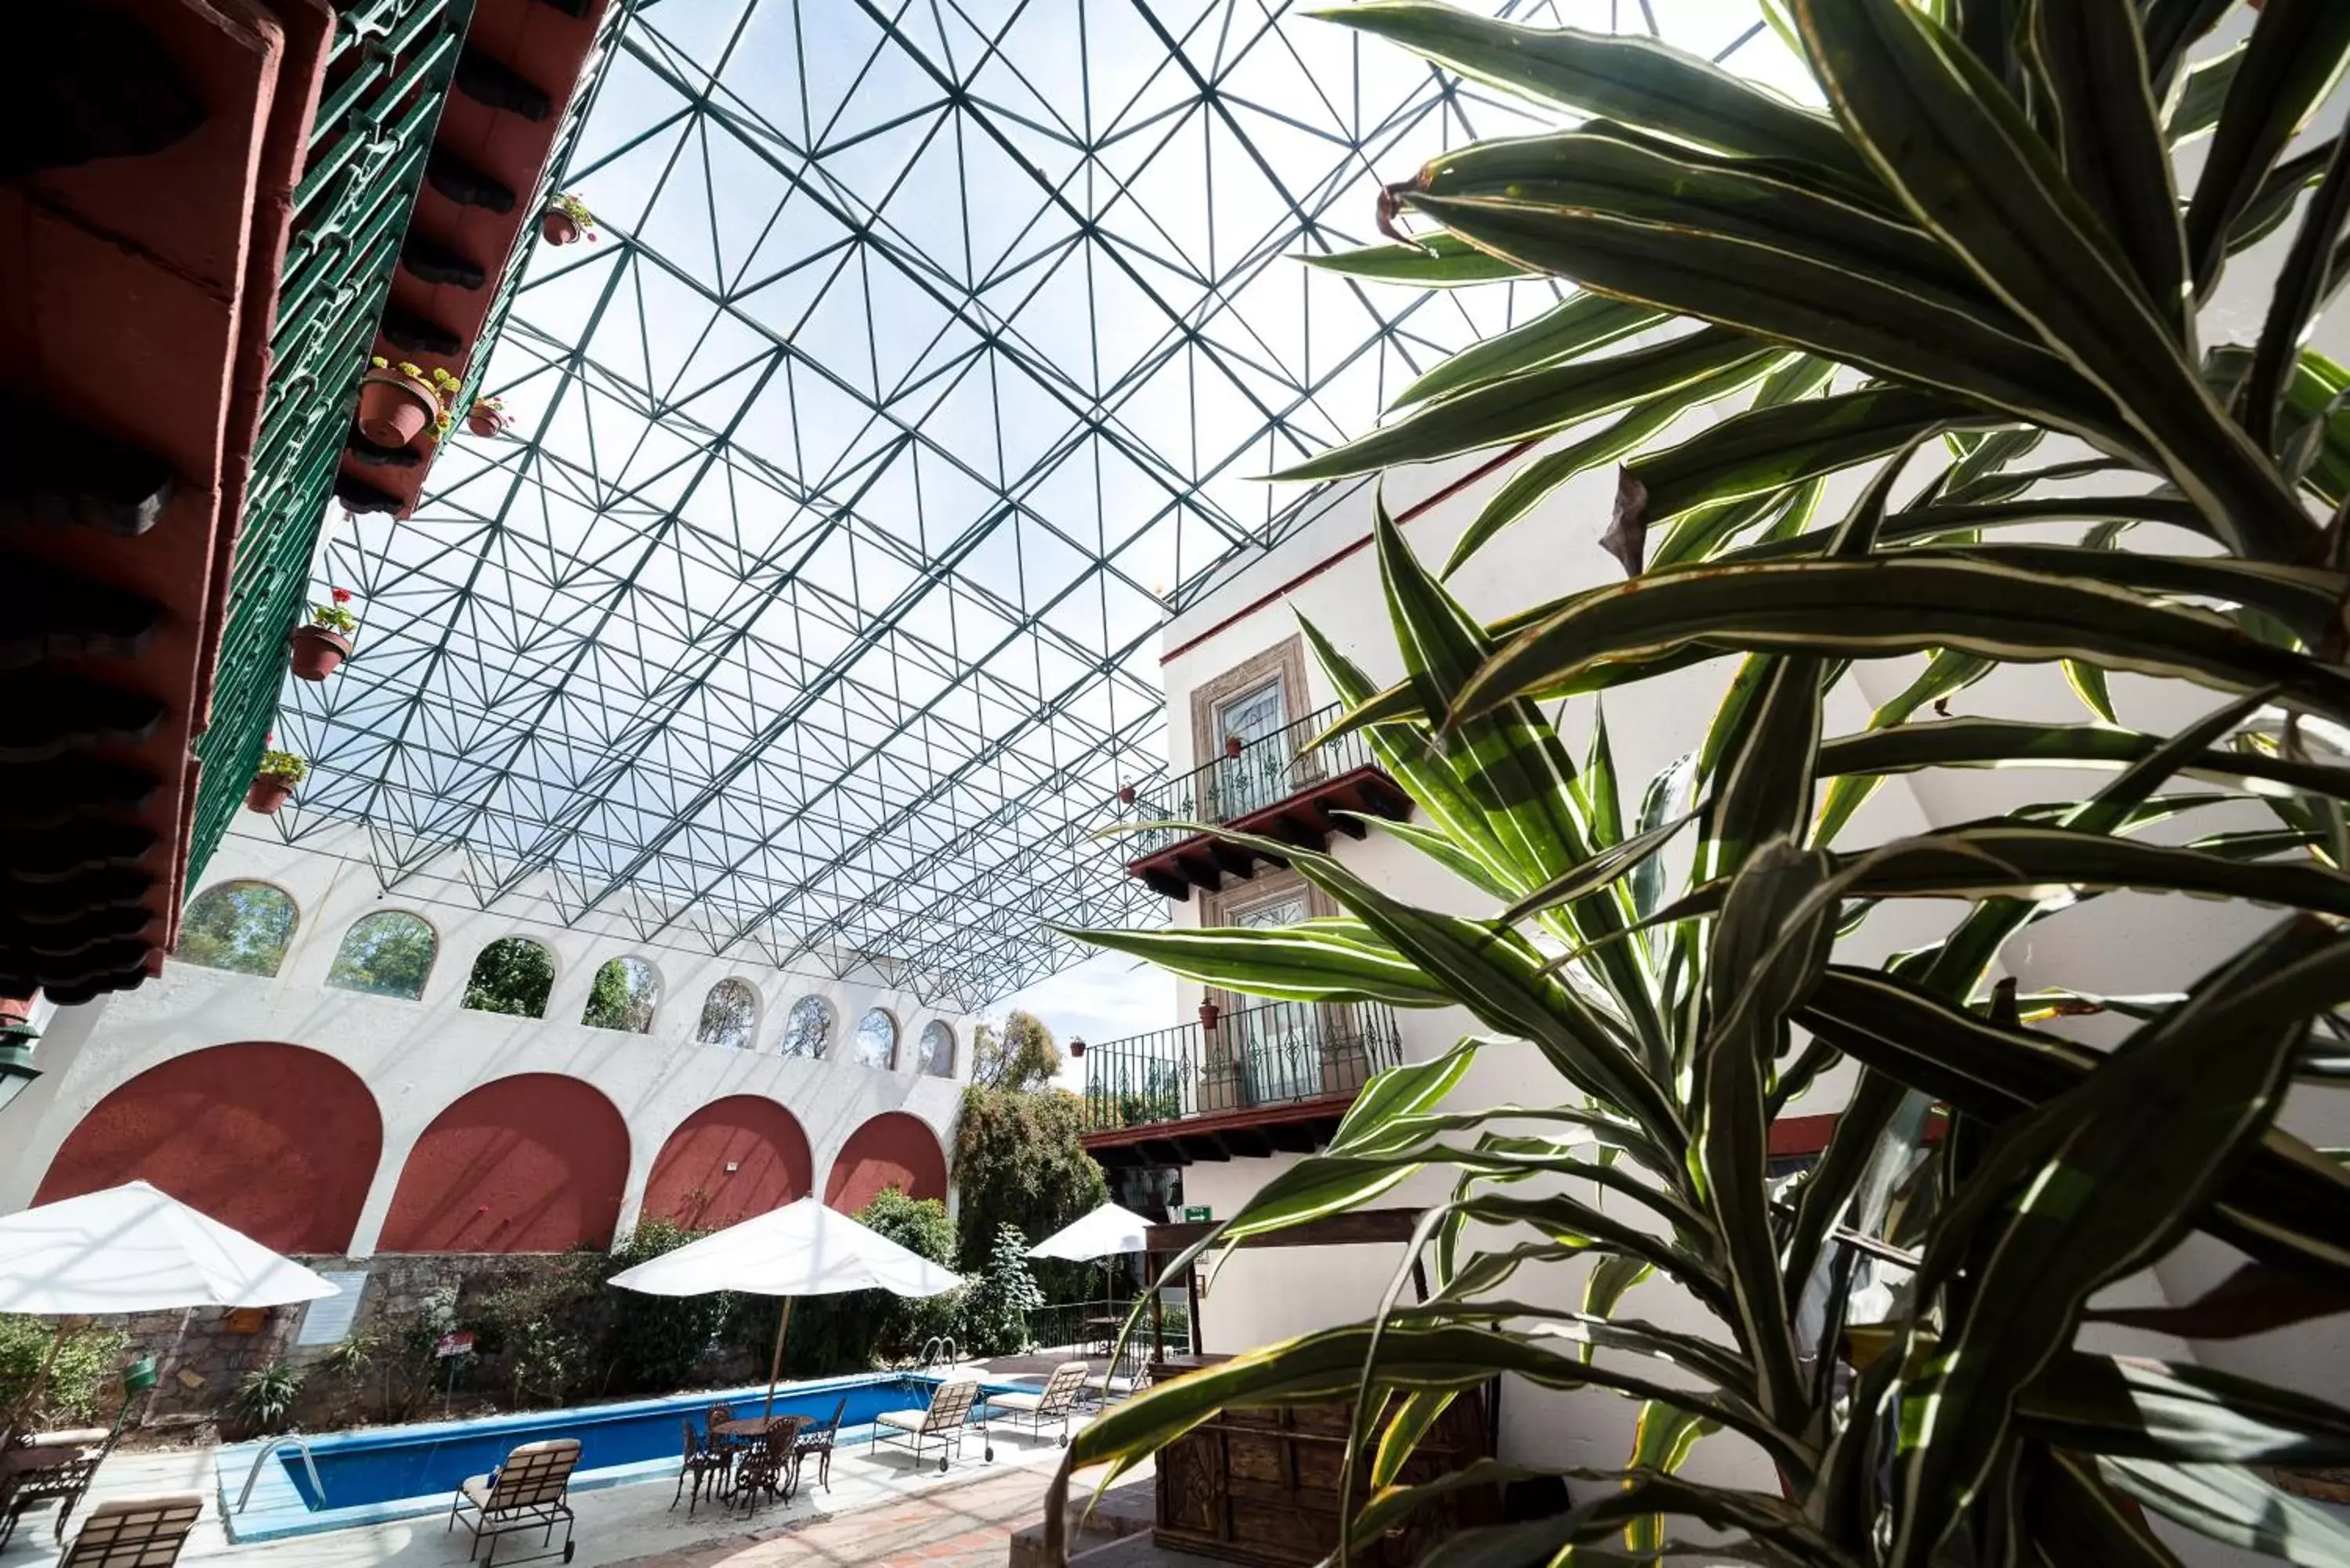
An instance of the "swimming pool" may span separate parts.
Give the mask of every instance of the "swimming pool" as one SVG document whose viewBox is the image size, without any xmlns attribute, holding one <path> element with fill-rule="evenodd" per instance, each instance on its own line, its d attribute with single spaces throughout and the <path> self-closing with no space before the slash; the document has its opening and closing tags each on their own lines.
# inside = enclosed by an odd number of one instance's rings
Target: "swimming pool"
<svg viewBox="0 0 2350 1568">
<path fill-rule="evenodd" d="M 549 1438 L 575 1437 L 583 1444 L 575 1490 L 673 1476 L 680 1460 L 682 1420 L 701 1425 L 709 1405 L 726 1401 L 743 1412 L 764 1404 L 764 1386 L 567 1409 L 325 1434 L 307 1438 L 318 1481 L 315 1489 L 300 1451 L 290 1444 L 271 1454 L 255 1482 L 250 1501 L 240 1512 L 235 1506 L 264 1444 L 224 1446 L 215 1459 L 222 1515 L 233 1541 L 261 1541 L 442 1512 L 463 1480 L 490 1471 L 517 1445 Z M 878 1374 L 782 1386 L 775 1394 L 775 1411 L 828 1420 L 837 1401 L 847 1398 L 839 1441 L 843 1449 L 865 1440 L 878 1413 L 924 1407 L 941 1380 L 935 1376 Z M 1017 1385 L 983 1385 L 992 1395 Z"/>
</svg>

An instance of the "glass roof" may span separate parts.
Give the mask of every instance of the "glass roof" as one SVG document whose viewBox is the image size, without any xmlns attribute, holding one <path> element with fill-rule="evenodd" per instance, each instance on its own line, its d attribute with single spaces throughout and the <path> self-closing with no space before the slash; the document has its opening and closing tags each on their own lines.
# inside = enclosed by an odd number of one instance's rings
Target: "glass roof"
<svg viewBox="0 0 2350 1568">
<path fill-rule="evenodd" d="M 1115 791 L 1165 770 L 1158 632 L 1185 584 L 1274 540 L 1304 493 L 1255 477 L 1372 425 L 1390 395 L 1447 353 L 1551 303 L 1546 284 L 1430 293 L 1350 281 L 1288 259 L 1373 242 L 1376 190 L 1450 145 L 1538 128 L 1483 88 L 1288 5 L 1256 0 L 647 0 L 635 7 L 561 182 L 596 212 L 599 243 L 535 250 L 484 381 L 517 420 L 507 439 L 453 441 L 411 520 L 368 515 L 332 526 L 321 579 L 361 594 L 359 657 L 323 685 L 292 681 L 280 739 L 311 756 L 315 778 L 281 822 L 296 838 L 361 818 L 380 874 L 455 876 L 484 903 L 525 897 L 643 939 L 850 971 L 868 963 L 930 999 L 977 1008 L 1081 956 L 1040 923 L 1157 923 L 1165 911 L 1096 832 L 1116 820 Z M 1501 5 L 1529 22 L 1653 30 L 1753 75 L 1783 77 L 1786 54 L 1747 0 Z"/>
</svg>

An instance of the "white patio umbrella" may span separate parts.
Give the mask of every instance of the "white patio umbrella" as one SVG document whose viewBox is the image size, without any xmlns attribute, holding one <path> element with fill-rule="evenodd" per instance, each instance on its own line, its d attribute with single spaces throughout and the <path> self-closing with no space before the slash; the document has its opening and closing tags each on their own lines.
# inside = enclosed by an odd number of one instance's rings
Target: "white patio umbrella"
<svg viewBox="0 0 2350 1568">
<path fill-rule="evenodd" d="M 1030 1248 L 1031 1257 L 1085 1262 L 1143 1251 L 1146 1246 L 1145 1230 L 1153 1222 L 1115 1203 L 1105 1203 Z"/>
<path fill-rule="evenodd" d="M 73 1317 L 208 1305 L 271 1307 L 338 1294 L 336 1284 L 140 1180 L 0 1217 L 0 1311 L 60 1317 L 63 1321 L 40 1374 L 10 1421 L 37 1399 Z"/>
<path fill-rule="evenodd" d="M 879 1288 L 907 1297 L 934 1296 L 961 1285 L 960 1277 L 812 1198 L 807 1197 L 705 1237 L 613 1276 L 611 1284 L 646 1293 L 681 1297 L 725 1291 L 784 1298 L 771 1367 L 766 1409 L 771 1416 L 775 1389 L 779 1379 L 784 1342 L 794 1298 Z"/>
</svg>

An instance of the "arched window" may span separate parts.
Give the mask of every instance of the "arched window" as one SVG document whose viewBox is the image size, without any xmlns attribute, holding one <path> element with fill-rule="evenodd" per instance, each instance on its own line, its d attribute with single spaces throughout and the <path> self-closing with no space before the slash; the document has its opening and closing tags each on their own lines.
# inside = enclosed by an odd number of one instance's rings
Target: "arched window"
<svg viewBox="0 0 2350 1568">
<path fill-rule="evenodd" d="M 922 1075 L 953 1077 L 955 1041 L 951 1028 L 944 1021 L 933 1019 L 925 1025 L 920 1037 L 917 1057 L 918 1069 Z"/>
<path fill-rule="evenodd" d="M 888 1012 L 879 1008 L 870 1010 L 860 1018 L 856 1033 L 855 1055 L 858 1064 L 886 1070 L 894 1067 L 898 1031 L 895 1021 Z"/>
<path fill-rule="evenodd" d="M 413 1001 L 421 995 L 438 950 L 433 929 L 419 917 L 403 911 L 386 911 L 366 916 L 352 926 L 342 941 L 327 981 L 330 987 Z"/>
<path fill-rule="evenodd" d="M 650 1031 L 659 995 L 659 978 L 650 962 L 632 956 L 609 960 L 596 971 L 581 1022 L 585 1026 L 643 1033 Z"/>
<path fill-rule="evenodd" d="M 524 938 L 513 937 L 496 940 L 483 950 L 474 961 L 462 1003 L 463 1008 L 535 1019 L 544 1017 L 555 976 L 554 954 L 541 943 Z"/>
<path fill-rule="evenodd" d="M 187 905 L 173 956 L 200 966 L 259 976 L 276 975 L 299 917 L 295 901 L 279 888 L 254 880 L 234 880 L 209 887 Z"/>
<path fill-rule="evenodd" d="M 834 1024 L 834 1016 L 830 1006 L 820 997 L 809 994 L 795 1002 L 788 1014 L 780 1046 L 781 1055 L 818 1060 L 827 1053 Z"/>
<path fill-rule="evenodd" d="M 759 1000 L 756 992 L 745 981 L 727 978 L 717 982 L 707 994 L 696 1033 L 696 1042 L 739 1050 L 750 1048 L 756 1032 Z"/>
</svg>

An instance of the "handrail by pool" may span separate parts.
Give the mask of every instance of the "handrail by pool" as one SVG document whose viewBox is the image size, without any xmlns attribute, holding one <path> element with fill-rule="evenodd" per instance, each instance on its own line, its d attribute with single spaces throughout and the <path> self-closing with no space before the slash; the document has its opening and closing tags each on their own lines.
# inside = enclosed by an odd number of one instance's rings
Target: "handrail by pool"
<svg viewBox="0 0 2350 1568">
<path fill-rule="evenodd" d="M 248 1473 L 234 1512 L 242 1513 L 248 1503 L 262 1468 L 279 1447 L 290 1443 L 296 1446 L 301 1454 L 314 1493 L 321 1507 L 325 1501 L 325 1491 L 307 1439 L 298 1433 L 287 1433 L 272 1438 L 264 1444 Z"/>
<path fill-rule="evenodd" d="M 920 1366 L 923 1371 L 941 1365 L 951 1367 L 960 1364 L 960 1354 L 957 1343 L 951 1335 L 933 1335 L 922 1347 Z"/>
</svg>

